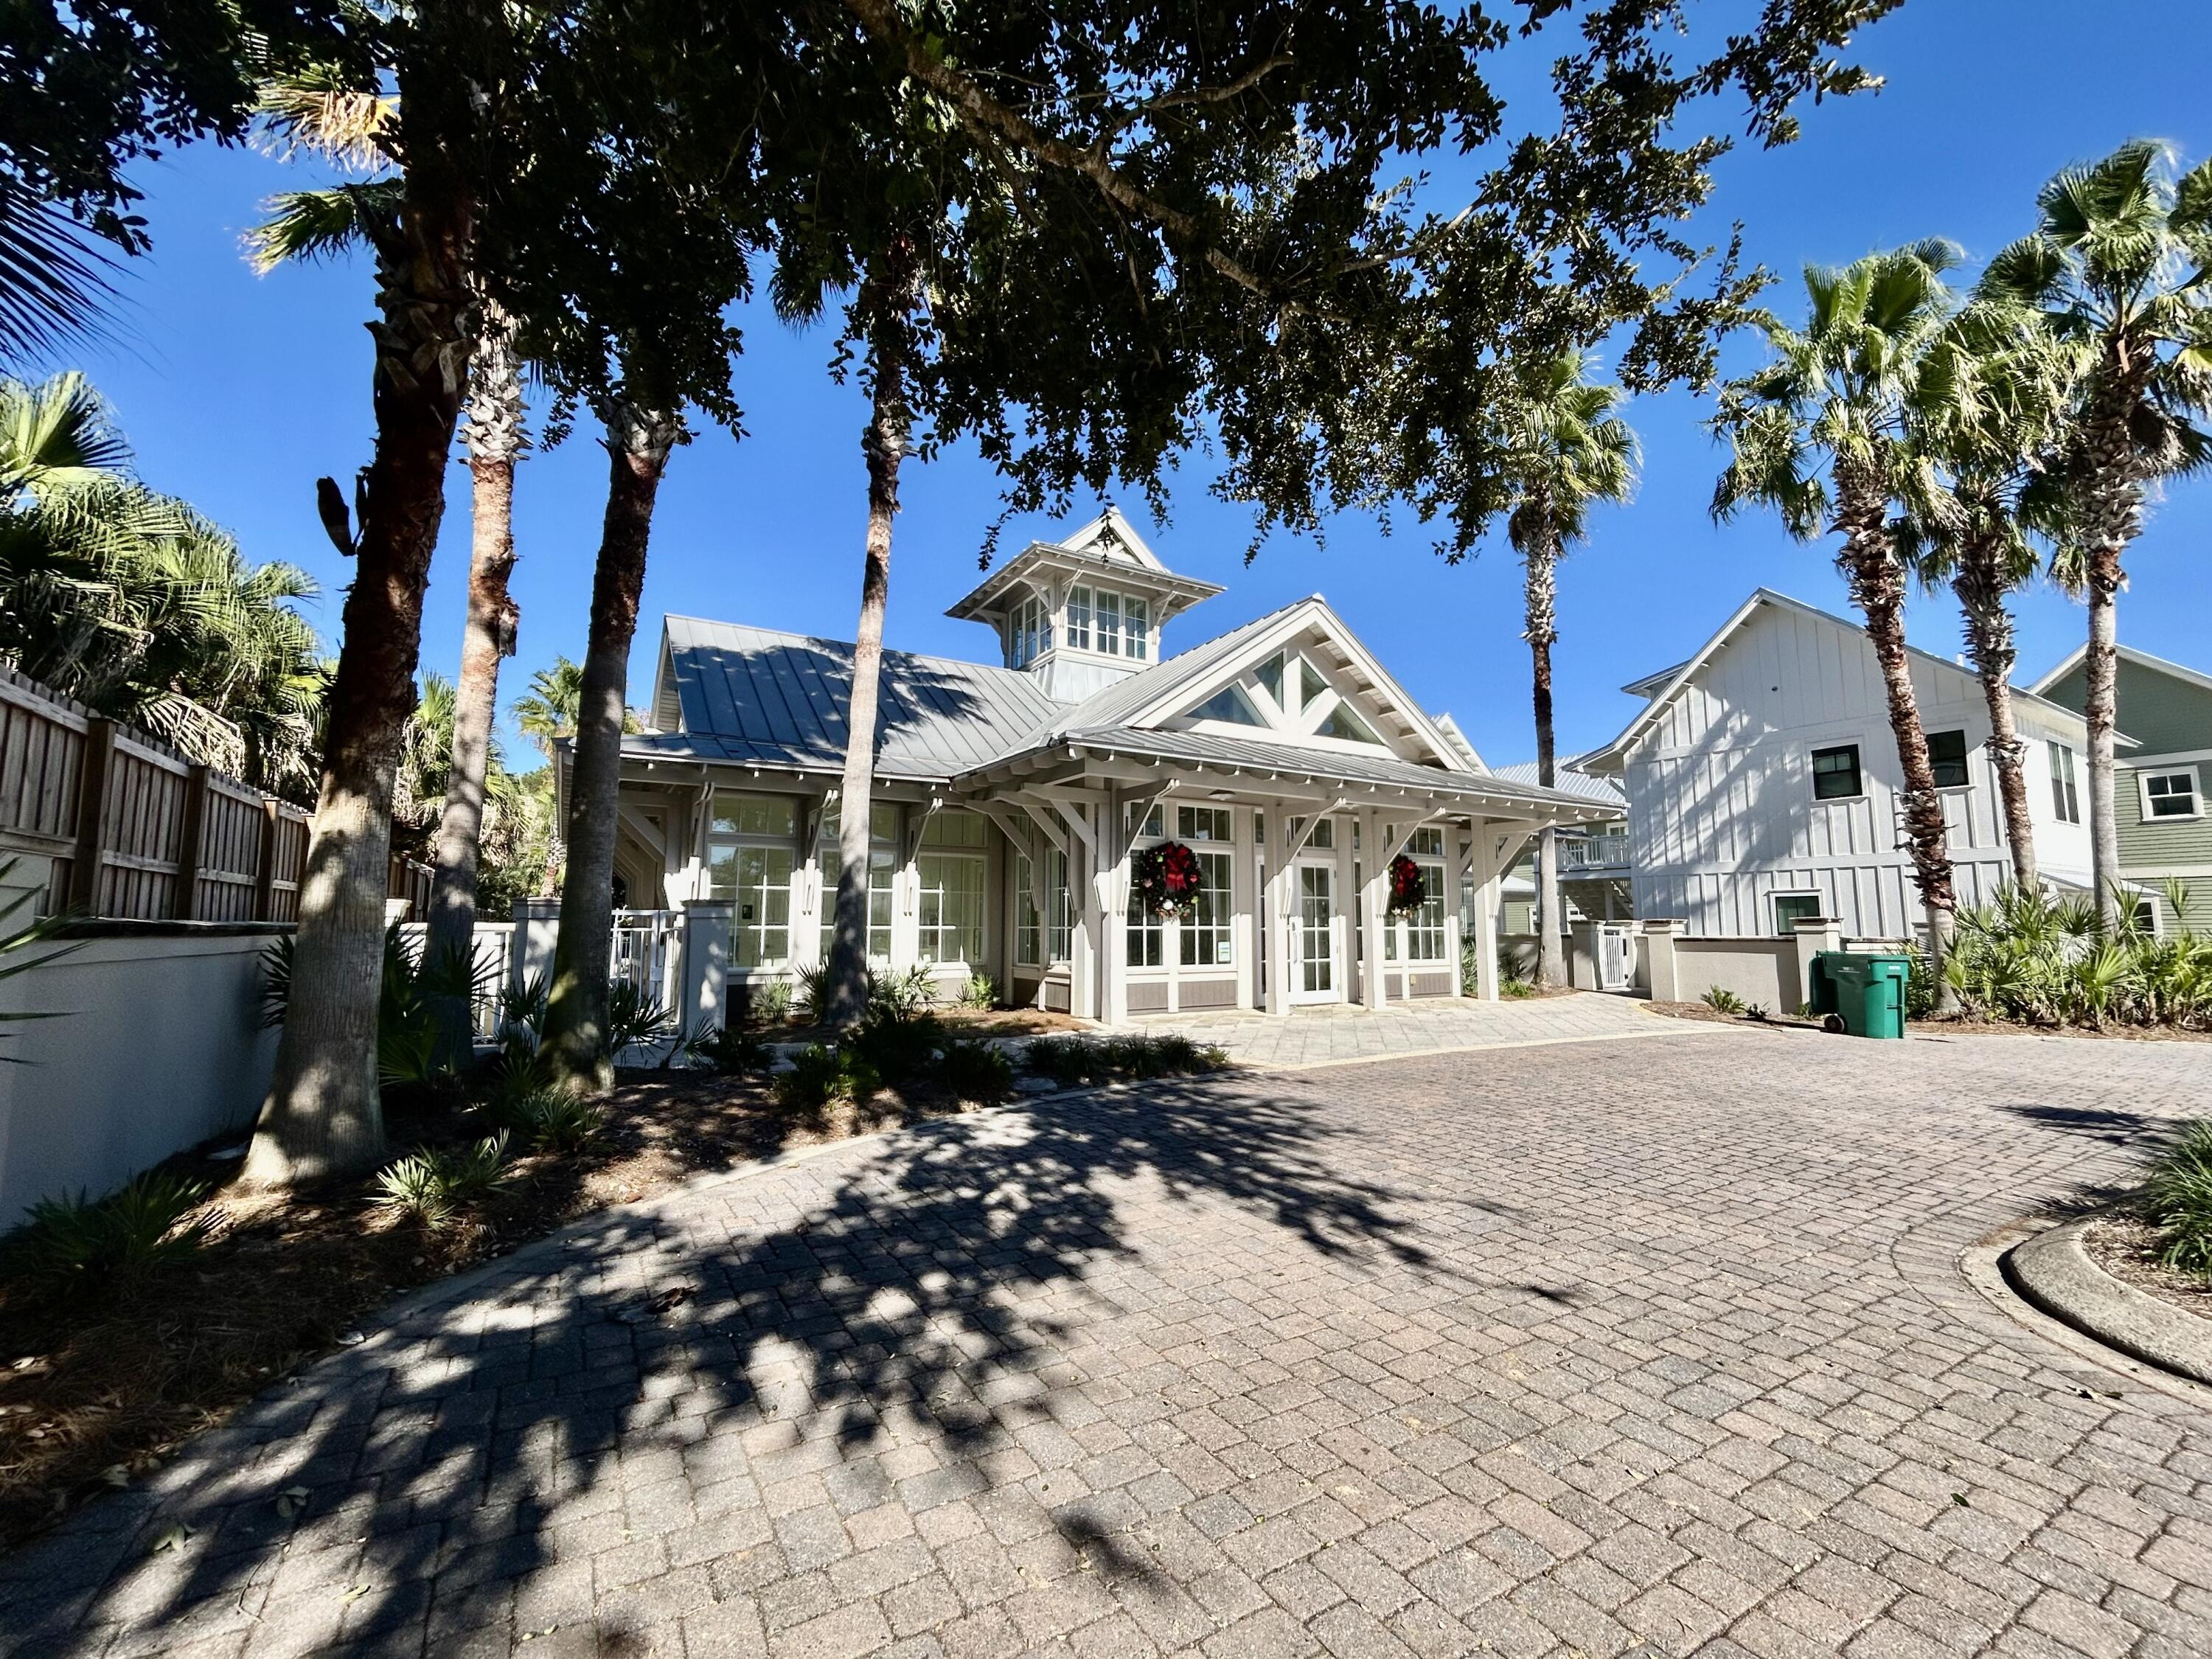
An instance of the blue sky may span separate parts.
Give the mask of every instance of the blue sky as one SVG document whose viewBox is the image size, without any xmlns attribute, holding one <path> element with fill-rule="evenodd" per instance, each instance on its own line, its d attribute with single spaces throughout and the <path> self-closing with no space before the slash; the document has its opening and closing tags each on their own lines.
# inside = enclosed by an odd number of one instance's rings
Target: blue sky
<svg viewBox="0 0 2212 1659">
<path fill-rule="evenodd" d="M 2031 226 L 2034 191 L 2051 172 L 2140 134 L 2172 141 L 2190 161 L 2212 152 L 2203 66 L 2212 62 L 2212 6 L 2195 0 L 1912 0 L 1859 41 L 1856 57 L 1887 79 L 1881 94 L 1804 110 L 1805 137 L 1778 152 L 1740 151 L 1723 161 L 1707 239 L 1742 220 L 1750 257 L 1784 277 L 1769 301 L 1794 314 L 1797 269 L 1934 234 L 1954 238 L 1978 260 Z M 346 568 L 319 532 L 312 498 L 317 475 L 348 479 L 368 455 L 368 270 L 361 264 L 252 276 L 238 252 L 259 199 L 299 178 L 258 155 L 200 148 L 143 171 L 156 252 L 130 272 L 125 336 L 83 360 L 117 408 L 149 482 L 190 499 L 237 534 L 251 556 L 300 562 L 325 586 L 317 624 L 334 636 Z M 643 701 L 662 612 L 679 611 L 849 638 L 865 518 L 859 393 L 830 383 L 826 337 L 789 331 L 764 314 L 750 320 L 738 377 L 750 436 L 707 432 L 673 460 L 656 523 L 631 695 Z M 1176 650 L 1309 592 L 1322 592 L 1427 708 L 1450 711 L 1494 764 L 1534 754 L 1516 567 L 1501 541 L 1469 565 L 1445 567 L 1415 526 L 1386 538 L 1366 520 L 1339 520 L 1322 547 L 1277 537 L 1246 570 L 1247 518 L 1207 496 L 1206 458 L 1191 457 L 1155 547 L 1171 567 L 1229 587 L 1168 629 Z M 1618 685 L 1686 655 L 1761 583 L 1840 611 L 1847 607 L 1829 546 L 1798 546 L 1756 514 L 1721 528 L 1705 512 L 1718 459 L 1701 425 L 1704 401 L 1681 393 L 1638 401 L 1629 412 L 1645 445 L 1644 477 L 1634 504 L 1601 514 L 1563 575 L 1558 715 L 1563 751 L 1605 741 L 1634 708 Z M 520 651 L 502 686 L 504 702 L 556 651 L 580 656 L 605 471 L 597 444 L 574 440 L 521 468 L 516 499 Z M 993 476 L 970 454 L 908 468 L 894 557 L 888 641 L 896 647 L 982 657 L 995 648 L 985 630 L 940 614 L 976 580 L 976 545 L 996 507 Z M 2120 636 L 2148 651 L 2212 666 L 2212 479 L 2177 485 L 2133 551 Z M 457 460 L 426 610 L 423 664 L 450 674 L 458 659 L 468 556 L 466 474 Z M 2078 642 L 2081 613 L 2062 595 L 2043 589 L 2021 601 L 2023 673 L 2033 675 Z M 1948 655 L 1960 648 L 1954 611 L 1933 597 L 1913 605 L 1914 642 Z M 1009 527 L 1009 552 L 1046 526 L 1025 521 Z M 1756 362 L 1759 348 L 1746 340 L 1730 347 L 1733 367 Z"/>
</svg>

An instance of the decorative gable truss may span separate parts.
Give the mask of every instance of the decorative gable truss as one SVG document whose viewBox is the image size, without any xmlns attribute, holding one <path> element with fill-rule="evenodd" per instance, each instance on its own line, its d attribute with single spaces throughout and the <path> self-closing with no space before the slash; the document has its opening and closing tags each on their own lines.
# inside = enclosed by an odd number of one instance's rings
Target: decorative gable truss
<svg viewBox="0 0 2212 1659">
<path fill-rule="evenodd" d="M 1324 604 L 1316 599 L 1291 608 L 1278 626 L 1259 634 L 1234 655 L 1187 682 L 1127 721 L 1143 728 L 1183 731 L 1374 757 L 1382 756 L 1456 770 L 1468 770 L 1463 757 Z"/>
</svg>

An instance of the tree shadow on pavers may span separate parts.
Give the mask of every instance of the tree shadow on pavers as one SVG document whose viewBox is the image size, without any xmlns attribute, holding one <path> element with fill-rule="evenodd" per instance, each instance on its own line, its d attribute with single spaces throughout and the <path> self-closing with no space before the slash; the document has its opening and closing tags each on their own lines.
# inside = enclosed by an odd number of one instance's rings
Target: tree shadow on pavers
<svg viewBox="0 0 2212 1659">
<path fill-rule="evenodd" d="M 102 1502 L 0 1566 L 0 1650 L 60 1656 L 97 1648 L 118 1626 L 138 1638 L 131 1651 L 249 1630 L 247 1653 L 442 1650 L 473 1628 L 543 1629 L 594 1621 L 603 1645 L 699 1592 L 662 1577 L 726 1569 L 714 1591 L 737 1595 L 833 1559 L 843 1535 L 762 1504 L 766 1489 L 815 1477 L 838 1514 L 896 1501 L 915 1510 L 958 1499 L 998 1503 L 1125 1576 L 1152 1565 L 1112 1540 L 1139 1508 L 1111 1490 L 1067 1507 L 1006 1473 L 1077 1456 L 1069 1429 L 1110 1414 L 1091 1395 L 1162 1414 L 1177 1364 L 1141 1341 L 1160 1285 L 1139 1257 L 1166 1239 L 1199 1273 L 1169 1312 L 1188 1318 L 1222 1279 L 1273 1269 L 1285 1231 L 1322 1259 L 1437 1272 L 1394 1206 L 1405 1195 L 1346 1175 L 1332 1144 L 1356 1132 L 1313 1106 L 1223 1081 L 1164 1085 L 918 1126 L 880 1144 L 769 1168 L 585 1223 L 396 1309 L 387 1325 L 203 1437 L 143 1486 Z M 1113 1342 L 1090 1340 L 1098 1321 L 1116 1321 Z"/>
<path fill-rule="evenodd" d="M 2009 1115 L 2060 1133 L 2119 1147 L 2148 1147 L 2172 1133 L 2179 1125 L 2171 1118 L 2115 1109 L 2022 1103 L 2002 1103 L 1999 1109 Z"/>
</svg>

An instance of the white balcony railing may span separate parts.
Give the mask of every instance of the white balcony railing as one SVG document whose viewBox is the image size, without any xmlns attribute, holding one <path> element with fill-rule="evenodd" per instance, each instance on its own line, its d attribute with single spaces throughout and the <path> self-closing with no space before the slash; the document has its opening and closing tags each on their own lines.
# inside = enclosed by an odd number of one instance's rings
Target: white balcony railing
<svg viewBox="0 0 2212 1659">
<path fill-rule="evenodd" d="M 1626 872 L 1630 863 L 1627 837 L 1625 834 L 1584 837 L 1561 837 L 1559 843 L 1559 862 L 1563 872 Z"/>
</svg>

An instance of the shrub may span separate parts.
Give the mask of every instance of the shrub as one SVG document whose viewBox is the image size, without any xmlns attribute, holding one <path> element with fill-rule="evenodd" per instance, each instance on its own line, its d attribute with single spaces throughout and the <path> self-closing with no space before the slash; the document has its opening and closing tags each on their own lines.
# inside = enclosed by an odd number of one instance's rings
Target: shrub
<svg viewBox="0 0 2212 1659">
<path fill-rule="evenodd" d="M 1198 1044 L 1188 1037 L 1172 1033 L 1111 1038 L 1095 1042 L 1070 1037 L 1040 1038 L 1029 1044 L 1024 1061 L 1030 1071 L 1048 1077 L 1060 1087 L 1104 1081 L 1117 1076 L 1141 1079 L 1205 1073 L 1227 1065 L 1226 1053 L 1216 1046 Z"/>
<path fill-rule="evenodd" d="M 1537 988 L 1530 981 L 1516 975 L 1510 977 L 1501 977 L 1499 983 L 1499 996 L 1505 1000 L 1528 1000 L 1537 996 Z"/>
<path fill-rule="evenodd" d="M 880 1004 L 872 1007 L 866 1019 L 848 1041 L 848 1050 L 872 1068 L 880 1078 L 896 1084 L 919 1075 L 933 1065 L 946 1040 L 941 1023 L 928 1014 L 908 1018 L 895 1012 L 891 1005 Z"/>
<path fill-rule="evenodd" d="M 783 1024 L 790 1015 L 793 1001 L 793 987 L 788 981 L 778 978 L 754 982 L 748 986 L 746 1016 L 750 1024 L 771 1027 Z"/>
<path fill-rule="evenodd" d="M 141 1175 L 118 1191 L 95 1202 L 78 1196 L 46 1199 L 32 1206 L 27 1220 L 0 1242 L 0 1271 L 41 1299 L 133 1286 L 148 1276 L 176 1266 L 195 1256 L 210 1238 L 218 1218 L 211 1213 L 185 1219 L 207 1196 L 204 1184 L 155 1170 Z"/>
<path fill-rule="evenodd" d="M 1708 988 L 1700 1000 L 1707 1006 L 1718 1012 L 1728 1015 L 1741 1015 L 1747 1012 L 1746 1005 L 1741 998 L 1723 988 L 1714 986 Z"/>
<path fill-rule="evenodd" d="M 902 973 L 879 977 L 871 975 L 867 1006 L 872 1017 L 910 1020 L 927 1012 L 939 1000 L 934 971 L 927 965 L 918 965 Z"/>
<path fill-rule="evenodd" d="M 584 1097 L 567 1090 L 539 1089 L 526 1095 L 507 1108 L 504 1121 L 520 1133 L 534 1151 L 563 1154 L 577 1152 L 598 1137 L 605 1124 L 603 1112 Z"/>
<path fill-rule="evenodd" d="M 1905 952 L 1909 961 L 1908 973 L 1904 998 L 1904 1013 L 1908 1022 L 1929 1019 L 1935 1012 L 1937 997 L 1936 980 L 1931 959 L 1925 949 L 1916 943 L 1908 946 Z"/>
<path fill-rule="evenodd" d="M 697 1034 L 684 1046 L 691 1060 L 717 1073 L 731 1074 L 763 1071 L 773 1062 L 768 1045 L 755 1033 L 725 1026 Z"/>
<path fill-rule="evenodd" d="M 963 1008 L 973 1011 L 987 1011 L 995 1006 L 997 994 L 995 984 L 988 975 L 972 972 L 960 993 L 959 1002 Z"/>
<path fill-rule="evenodd" d="M 2166 1267 L 2201 1275 L 2212 1274 L 2212 1120 L 2201 1119 L 2189 1124 L 2154 1158 L 2141 1201 L 2142 1213 L 2160 1232 L 2159 1260 Z"/>
<path fill-rule="evenodd" d="M 377 1206 L 434 1230 L 446 1226 L 462 1206 L 480 1200 L 505 1184 L 509 1174 L 504 1166 L 508 1134 L 504 1130 L 461 1152 L 422 1148 L 392 1164 L 379 1175 Z"/>
<path fill-rule="evenodd" d="M 957 1097 L 987 1103 L 1001 1100 L 1012 1091 L 1014 1072 L 1012 1065 L 1002 1051 L 981 1042 L 956 1042 L 945 1048 L 939 1074 L 945 1088 Z"/>
<path fill-rule="evenodd" d="M 814 1043 L 795 1056 L 792 1070 L 777 1077 L 773 1086 L 777 1103 L 787 1109 L 801 1113 L 816 1113 L 835 1099 L 862 1100 L 874 1094 L 882 1086 L 880 1078 L 865 1059 L 845 1049 Z"/>
<path fill-rule="evenodd" d="M 2167 1024 L 2192 1029 L 2212 1027 L 2212 935 L 2196 934 L 2188 927 L 2186 890 L 2168 896 L 2179 922 L 2176 934 L 2162 939 L 2126 924 L 2108 939 L 2099 935 L 2095 907 L 2086 899 L 2059 901 L 2007 885 L 1987 905 L 1960 911 L 1956 941 L 1945 969 L 1947 981 L 1969 1012 L 2031 1024 Z"/>
<path fill-rule="evenodd" d="M 673 1014 L 651 989 L 627 979 L 614 979 L 608 986 L 607 1053 L 617 1061 L 629 1048 L 653 1043 L 672 1034 L 676 1026 Z"/>
</svg>

